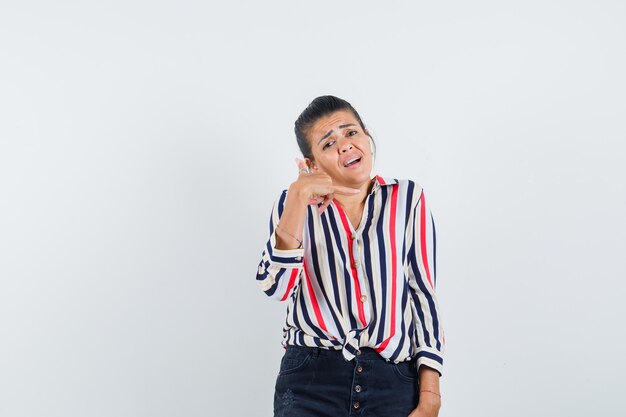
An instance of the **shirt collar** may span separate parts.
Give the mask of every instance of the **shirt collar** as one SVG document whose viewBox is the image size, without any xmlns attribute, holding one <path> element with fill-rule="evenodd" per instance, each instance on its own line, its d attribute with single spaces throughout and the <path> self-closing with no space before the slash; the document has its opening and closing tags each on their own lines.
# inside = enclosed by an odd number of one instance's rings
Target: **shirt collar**
<svg viewBox="0 0 626 417">
<path fill-rule="evenodd" d="M 398 183 L 398 180 L 394 178 L 388 177 L 383 177 L 379 175 L 375 175 L 374 180 L 374 184 L 372 188 L 372 191 L 378 190 L 380 188 L 384 186 L 390 186 Z"/>
</svg>

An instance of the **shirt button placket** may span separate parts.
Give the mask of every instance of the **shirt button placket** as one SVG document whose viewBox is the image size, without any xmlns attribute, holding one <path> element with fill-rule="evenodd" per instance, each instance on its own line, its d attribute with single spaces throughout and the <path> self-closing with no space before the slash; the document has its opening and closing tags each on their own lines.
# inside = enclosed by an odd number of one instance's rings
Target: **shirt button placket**
<svg viewBox="0 0 626 417">
<path fill-rule="evenodd" d="M 353 253 L 359 253 L 359 249 L 356 241 L 356 236 L 353 232 L 350 236 L 351 237 L 349 238 L 356 242 L 354 242 L 354 248 Z M 352 263 L 352 268 L 357 269 L 361 268 L 361 261 L 358 259 L 351 259 Z M 360 301 L 363 303 L 367 301 L 367 295 L 363 294 L 360 298 Z M 358 275 L 361 276 L 363 273 L 362 269 Z M 361 287 L 361 291 L 363 291 L 364 287 L 362 285 Z M 359 284 L 363 285 L 360 281 Z"/>
<path fill-rule="evenodd" d="M 361 254 L 359 250 L 358 240 L 356 233 L 353 232 L 349 235 L 353 245 L 353 254 L 358 255 L 358 257 L 354 256 L 350 259 L 352 268 L 356 271 L 356 275 L 358 280 L 361 294 L 358 300 L 363 304 L 367 302 L 368 297 L 364 294 L 366 287 L 366 283 L 362 280 L 364 280 L 365 273 L 364 269 L 361 269 L 362 265 L 361 259 Z"/>
</svg>

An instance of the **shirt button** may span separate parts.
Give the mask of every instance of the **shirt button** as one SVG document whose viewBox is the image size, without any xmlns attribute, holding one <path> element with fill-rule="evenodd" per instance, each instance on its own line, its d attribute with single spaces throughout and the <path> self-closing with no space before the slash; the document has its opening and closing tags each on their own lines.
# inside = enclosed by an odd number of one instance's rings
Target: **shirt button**
<svg viewBox="0 0 626 417">
<path fill-rule="evenodd" d="M 296 257 L 295 260 L 297 261 L 301 261 L 302 258 L 300 257 Z"/>
<path fill-rule="evenodd" d="M 361 392 L 361 388 L 362 389 L 360 385 L 357 385 L 355 386 L 355 390 L 357 393 Z"/>
<path fill-rule="evenodd" d="M 353 268 L 358 268 L 360 267 L 360 263 L 359 261 L 355 261 L 353 265 L 355 267 Z"/>
<path fill-rule="evenodd" d="M 364 303 L 367 301 L 367 297 L 366 295 L 362 295 L 360 298 L 360 301 Z"/>
<path fill-rule="evenodd" d="M 357 368 L 357 372 L 360 373 L 362 373 L 363 369 L 363 368 L 360 364 Z"/>
<path fill-rule="evenodd" d="M 358 402 L 354 402 L 353 404 L 353 408 L 356 409 L 358 409 L 360 407 L 360 403 Z"/>
<path fill-rule="evenodd" d="M 356 236 L 355 235 L 351 235 L 350 238 L 351 240 L 355 240 L 356 238 Z"/>
</svg>

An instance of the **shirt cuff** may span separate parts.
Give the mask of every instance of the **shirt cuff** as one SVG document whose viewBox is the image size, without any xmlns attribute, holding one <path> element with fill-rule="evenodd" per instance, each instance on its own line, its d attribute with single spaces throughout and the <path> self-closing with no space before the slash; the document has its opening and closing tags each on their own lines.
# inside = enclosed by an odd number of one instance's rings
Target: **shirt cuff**
<svg viewBox="0 0 626 417">
<path fill-rule="evenodd" d="M 442 376 L 443 368 L 443 359 L 440 353 L 432 349 L 422 350 L 416 354 L 417 360 L 417 364 L 416 366 L 419 372 L 420 366 L 426 366 L 431 368 L 438 372 L 440 377 Z"/>
<path fill-rule="evenodd" d="M 300 261 L 304 254 L 304 248 L 288 249 L 280 249 L 272 248 L 272 252 L 274 256 L 274 257 L 281 258 L 293 258 L 297 261 Z"/>
<path fill-rule="evenodd" d="M 274 246 L 276 246 L 276 228 L 270 237 L 269 245 L 270 247 L 270 258 L 272 263 L 280 265 L 286 267 L 298 267 L 302 266 L 302 261 L 304 254 L 304 248 L 284 249 L 278 249 Z"/>
</svg>

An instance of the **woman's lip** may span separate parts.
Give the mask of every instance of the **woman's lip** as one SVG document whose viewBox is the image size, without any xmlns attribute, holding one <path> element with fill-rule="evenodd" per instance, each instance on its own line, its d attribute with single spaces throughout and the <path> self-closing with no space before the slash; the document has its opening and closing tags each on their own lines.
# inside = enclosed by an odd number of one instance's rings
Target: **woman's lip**
<svg viewBox="0 0 626 417">
<path fill-rule="evenodd" d="M 347 163 L 353 160 L 358 159 L 362 159 L 362 156 L 358 156 L 360 155 L 358 153 L 354 153 L 345 159 L 341 158 L 346 162 L 343 162 L 343 166 L 345 167 Z"/>
<path fill-rule="evenodd" d="M 356 168 L 356 167 L 360 166 L 360 165 L 362 162 L 362 157 L 359 161 L 351 165 L 347 166 L 345 166 L 345 168 L 350 169 Z"/>
</svg>

